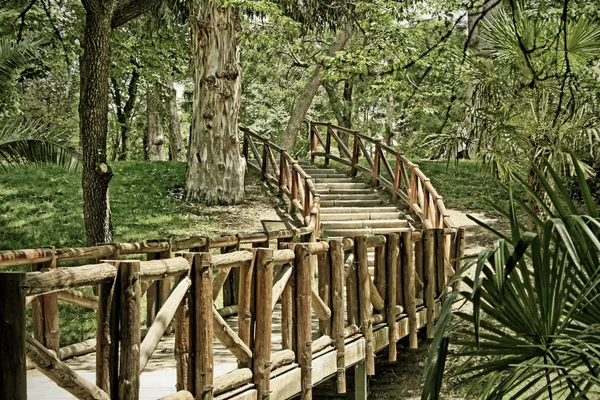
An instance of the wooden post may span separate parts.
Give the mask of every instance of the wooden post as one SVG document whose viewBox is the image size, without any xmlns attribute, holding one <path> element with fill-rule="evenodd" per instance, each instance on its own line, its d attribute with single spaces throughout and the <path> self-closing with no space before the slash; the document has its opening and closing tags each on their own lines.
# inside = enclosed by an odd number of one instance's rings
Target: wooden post
<svg viewBox="0 0 600 400">
<path fill-rule="evenodd" d="M 291 173 L 292 177 L 291 182 L 291 195 L 290 214 L 293 214 L 295 210 L 296 206 L 294 205 L 294 201 L 297 200 L 298 196 L 298 173 L 294 167 L 297 163 L 298 162 L 294 162 L 291 169 Z"/>
<path fill-rule="evenodd" d="M 178 308 L 175 317 L 176 321 L 175 326 L 175 347 L 176 373 L 177 379 L 176 388 L 178 391 L 190 389 L 188 385 L 188 376 L 190 369 L 190 348 L 189 344 L 190 338 L 190 322 L 189 299 L 189 291 L 187 296 L 183 299 Z"/>
<path fill-rule="evenodd" d="M 266 179 L 266 175 L 268 172 L 268 146 L 267 144 L 263 142 L 262 167 L 261 165 L 261 179 L 265 180 Z"/>
<path fill-rule="evenodd" d="M 136 399 L 139 397 L 140 379 L 140 347 L 141 343 L 140 330 L 140 303 L 141 299 L 140 272 L 140 261 L 119 261 L 119 268 L 118 272 L 121 286 L 120 298 L 120 309 L 121 313 L 120 318 L 121 329 L 120 336 L 121 340 L 120 353 L 119 384 L 119 399 Z"/>
<path fill-rule="evenodd" d="M 311 123 L 309 121 L 308 125 L 309 145 L 309 149 L 311 157 L 311 163 L 314 163 L 315 157 L 313 153 L 317 151 L 317 138 L 313 131 L 312 127 L 313 128 Z"/>
<path fill-rule="evenodd" d="M 366 237 L 360 236 L 355 238 L 355 247 L 358 271 L 359 325 L 364 335 L 366 343 L 365 347 L 366 365 L 367 375 L 375 375 L 374 350 L 374 346 L 371 316 L 372 317 L 370 297 L 370 286 L 371 280 L 368 268 L 368 257 Z"/>
<path fill-rule="evenodd" d="M 397 273 L 399 253 L 399 238 L 397 234 L 388 234 L 386 242 L 386 292 L 386 313 L 389 332 L 388 331 L 389 339 L 388 360 L 394 363 L 397 359 L 397 348 L 396 343 L 398 339 L 398 335 L 396 319 L 396 297 Z"/>
<path fill-rule="evenodd" d="M 301 400 L 312 400 L 312 364 L 311 319 L 311 279 L 310 256 L 305 245 L 299 244 L 295 248 L 295 264 L 294 269 L 295 273 L 296 291 L 295 297 L 296 301 L 296 329 L 297 339 L 296 361 L 299 365 L 301 369 Z"/>
<path fill-rule="evenodd" d="M 442 306 L 446 299 L 446 281 L 447 283 L 446 275 L 445 262 L 446 258 L 445 243 L 445 235 L 443 229 L 435 229 L 436 245 L 436 284 L 437 290 L 436 297 L 439 296 Z"/>
<path fill-rule="evenodd" d="M 98 300 L 96 347 L 96 385 L 107 393 L 112 398 L 117 398 L 118 394 L 119 378 L 118 374 L 119 360 L 118 356 L 120 329 L 120 287 L 121 281 L 117 276 L 113 281 L 98 286 Z M 112 261 L 111 264 L 118 268 L 118 261 Z"/>
<path fill-rule="evenodd" d="M 253 335 L 255 316 L 255 301 L 254 297 L 255 275 L 254 270 L 256 258 L 256 249 L 253 249 L 253 259 L 251 263 L 246 263 L 240 267 L 240 286 L 239 301 L 238 324 L 238 334 L 240 338 L 250 349 L 254 348 L 253 343 L 254 333 Z M 241 367 L 251 368 L 251 365 L 244 365 L 240 363 Z"/>
<path fill-rule="evenodd" d="M 282 189 L 287 183 L 287 170 L 288 172 L 287 164 L 287 160 L 285 156 L 285 151 L 280 152 L 280 167 L 279 186 L 279 190 L 278 190 L 282 195 L 283 189 Z"/>
<path fill-rule="evenodd" d="M 191 295 L 193 299 L 194 307 L 192 310 L 190 337 L 193 344 L 193 353 L 191 356 L 195 361 L 195 368 L 189 372 L 193 373 L 195 398 L 199 400 L 211 400 L 213 396 L 213 314 L 212 285 L 212 276 L 211 253 L 200 253 L 194 255 L 191 273 L 192 282 Z"/>
<path fill-rule="evenodd" d="M 326 142 L 325 149 L 325 158 L 324 163 L 327 167 L 329 164 L 329 158 L 331 146 L 331 134 L 332 128 L 328 127 L 327 130 Z"/>
<path fill-rule="evenodd" d="M 32 308 L 34 331 L 34 337 L 47 348 L 58 353 L 60 346 L 59 340 L 60 338 L 59 324 L 58 303 L 57 293 L 50 293 L 45 295 L 36 297 L 32 303 Z M 37 271 L 56 268 L 56 259 L 55 257 L 50 261 L 32 265 L 32 271 Z"/>
<path fill-rule="evenodd" d="M 257 399 L 270 399 L 270 370 L 271 348 L 272 318 L 272 297 L 273 275 L 274 264 L 273 261 L 273 250 L 261 248 L 257 250 L 255 267 L 256 275 L 256 290 L 255 294 L 256 302 L 256 332 L 255 345 L 253 353 L 253 378 L 257 391 Z"/>
<path fill-rule="evenodd" d="M 248 141 L 246 132 L 244 130 L 243 135 L 243 144 L 242 153 L 244 158 L 248 161 Z"/>
<path fill-rule="evenodd" d="M 411 168 L 411 172 L 410 189 L 409 196 L 410 202 L 409 206 L 412 210 L 414 205 L 417 201 L 417 177 L 415 172 L 415 168 L 419 167 L 416 165 L 412 165 Z M 423 218 L 425 219 L 425 215 Z"/>
<path fill-rule="evenodd" d="M 348 317 L 348 325 L 359 325 L 359 314 L 358 281 L 358 270 L 357 265 L 358 264 L 354 263 L 350 266 L 350 270 L 346 279 L 346 305 Z M 356 253 L 353 259 L 357 260 Z"/>
<path fill-rule="evenodd" d="M 157 307 L 156 312 L 158 313 L 165 303 L 169 297 L 171 292 L 172 286 L 172 277 L 167 277 L 158 281 L 157 294 L 158 294 L 157 303 Z M 157 259 L 168 259 L 172 257 L 172 254 L 170 250 L 168 250 L 157 254 Z M 173 325 L 169 324 L 165 331 L 165 335 L 170 335 L 173 331 Z M 148 328 L 152 325 L 147 323 Z"/>
<path fill-rule="evenodd" d="M 223 307 L 239 304 L 238 296 L 239 294 L 239 284 L 240 272 L 238 268 L 232 268 L 229 273 L 225 282 L 222 289 L 223 297 Z M 234 246 L 222 248 L 221 251 L 222 254 L 237 251 L 239 250 L 239 243 Z"/>
<path fill-rule="evenodd" d="M 367 362 L 363 360 L 355 366 L 355 400 L 368 400 L 368 392 L 367 369 Z"/>
<path fill-rule="evenodd" d="M 26 314 L 25 297 L 22 286 L 25 282 L 26 276 L 25 272 L 0 272 L 0 332 L 2 332 L 2 340 L 0 340 L 0 358 L 2 365 L 0 372 L 0 399 L 27 400 L 25 343 L 26 331 Z"/>
<path fill-rule="evenodd" d="M 415 271 L 416 275 L 421 282 L 425 281 L 424 280 L 424 270 L 423 247 L 423 242 L 422 238 L 414 243 L 415 267 Z M 416 292 L 417 298 L 424 299 L 424 291 L 422 287 Z"/>
<path fill-rule="evenodd" d="M 396 161 L 395 168 L 395 174 L 394 178 L 393 187 L 392 201 L 396 201 L 398 196 L 398 192 L 400 188 L 401 182 L 401 175 L 402 173 L 401 168 L 402 162 L 399 154 L 396 154 L 395 163 Z"/>
<path fill-rule="evenodd" d="M 375 255 L 374 264 L 374 285 L 377 292 L 382 299 L 385 299 L 386 289 L 386 264 L 385 245 L 374 248 Z M 375 312 L 381 314 L 385 314 L 385 305 L 382 310 Z"/>
<path fill-rule="evenodd" d="M 414 259 L 412 237 L 412 232 L 402 232 L 402 269 L 404 289 L 403 288 L 405 310 L 407 311 L 409 320 L 409 345 L 410 349 L 416 349 L 418 348 L 416 303 L 415 284 L 415 276 Z"/>
<path fill-rule="evenodd" d="M 318 290 L 319 296 L 326 305 L 331 309 L 331 275 L 330 254 L 328 252 L 324 254 L 318 255 Z M 332 317 L 328 320 L 319 320 L 319 336 L 327 335 L 331 335 L 331 327 Z"/>
<path fill-rule="evenodd" d="M 336 349 L 337 375 L 337 393 L 346 393 L 345 355 L 345 348 L 344 325 L 345 321 L 344 314 L 344 252 L 341 239 L 333 239 L 329 241 L 330 248 L 331 290 L 332 297 L 331 336 L 334 342 Z"/>
<path fill-rule="evenodd" d="M 462 261 L 459 260 L 464 256 L 465 244 L 465 235 L 464 228 L 460 227 L 456 233 L 456 247 L 454 257 L 455 258 L 454 265 L 454 271 L 457 272 L 459 271 L 462 265 Z M 454 280 L 453 285 L 453 292 L 457 292 L 459 289 L 459 282 Z"/>
<path fill-rule="evenodd" d="M 378 180 L 380 172 L 381 144 L 380 140 L 375 143 L 374 160 L 372 182 L 373 186 L 379 186 L 379 180 Z"/>
<path fill-rule="evenodd" d="M 351 176 L 355 178 L 357 174 L 357 170 L 356 165 L 358 164 L 359 154 L 359 139 L 356 133 L 354 133 L 353 151 L 351 163 Z"/>
<path fill-rule="evenodd" d="M 425 296 L 424 303 L 427 310 L 427 323 L 426 330 L 428 340 L 433 338 L 435 306 L 435 285 L 436 281 L 435 268 L 435 234 L 433 229 L 425 229 L 423 233 L 424 261 L 424 286 Z"/>
<path fill-rule="evenodd" d="M 293 298 L 295 290 L 294 288 L 295 284 L 294 273 L 293 271 L 285 287 L 281 296 L 281 313 L 282 335 L 282 349 L 292 349 L 295 353 L 296 347 L 294 346 L 296 334 L 294 330 L 293 318 L 294 314 L 295 303 Z M 278 248 L 282 249 L 285 239 L 279 239 L 278 244 Z M 294 237 L 289 240 L 295 242 L 297 238 Z"/>
</svg>

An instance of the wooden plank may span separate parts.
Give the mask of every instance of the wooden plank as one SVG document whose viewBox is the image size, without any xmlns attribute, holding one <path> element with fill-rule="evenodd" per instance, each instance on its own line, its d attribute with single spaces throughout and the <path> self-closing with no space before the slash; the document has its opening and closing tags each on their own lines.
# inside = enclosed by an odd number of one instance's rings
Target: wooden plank
<svg viewBox="0 0 600 400">
<path fill-rule="evenodd" d="M 191 329 L 190 336 L 195 343 L 193 357 L 195 360 L 194 380 L 195 398 L 199 400 L 211 400 L 213 397 L 213 373 L 214 369 L 213 362 L 213 314 L 212 285 L 212 276 L 211 253 L 200 253 L 194 255 L 191 275 L 192 281 L 192 287 L 191 292 L 194 299 L 194 306 L 192 319 L 193 323 Z"/>
<path fill-rule="evenodd" d="M 119 323 L 120 319 L 120 305 L 121 281 L 115 277 L 112 281 L 98 286 L 98 291 L 99 305 L 97 314 L 96 355 L 96 385 L 112 397 L 117 397 L 118 391 L 118 373 L 119 361 L 118 357 L 120 329 Z M 115 267 L 118 267 L 118 261 L 113 261 Z"/>
<path fill-rule="evenodd" d="M 293 269 L 291 266 L 291 274 L 286 285 L 284 287 L 281 296 L 281 319 L 282 341 L 282 349 L 291 349 L 295 351 L 295 347 L 294 344 L 296 336 L 294 329 L 293 319 L 295 304 L 293 297 L 295 291 L 294 286 L 295 279 Z M 280 249 L 285 245 L 286 241 L 291 241 L 293 242 L 297 239 L 294 237 L 290 239 L 278 239 L 278 246 Z"/>
<path fill-rule="evenodd" d="M 388 359 L 391 362 L 395 362 L 397 358 L 397 349 L 396 344 L 398 337 L 396 326 L 396 292 L 398 264 L 399 250 L 399 238 L 397 234 L 388 234 L 386 242 L 386 292 L 386 317 L 389 328 L 390 326 L 388 340 L 389 344 Z"/>
<path fill-rule="evenodd" d="M 331 274 L 330 255 L 328 251 L 327 253 L 318 255 L 317 259 L 318 277 L 318 293 L 319 297 L 328 308 L 331 308 Z M 331 335 L 331 318 L 319 321 L 319 335 Z"/>
<path fill-rule="evenodd" d="M 355 366 L 355 400 L 368 400 L 367 374 L 367 363 L 368 362 L 364 361 L 359 363 Z"/>
<path fill-rule="evenodd" d="M 370 282 L 371 280 L 368 268 L 368 256 L 366 239 L 363 235 L 355 238 L 355 251 L 357 261 L 358 281 L 359 325 L 366 341 L 366 370 L 368 375 L 374 375 L 375 373 L 373 333 L 372 328 L 370 294 Z"/>
<path fill-rule="evenodd" d="M 384 299 L 386 291 L 386 264 L 385 245 L 374 248 L 374 254 L 374 281 L 371 287 L 371 302 L 374 308 L 379 313 L 385 313 L 385 303 Z"/>
<path fill-rule="evenodd" d="M 273 258 L 273 250 L 269 249 L 259 248 L 256 254 L 256 263 L 255 267 L 256 273 L 256 332 L 253 365 L 253 377 L 259 399 L 266 399 L 270 398 L 270 376 L 271 344 L 272 322 L 272 301 L 273 271 L 274 267 Z"/>
<path fill-rule="evenodd" d="M 435 233 L 433 229 L 428 229 L 423 232 L 424 262 L 424 288 L 425 296 L 424 303 L 427 310 L 427 323 L 426 328 L 427 334 L 427 338 L 431 339 L 433 338 L 434 318 L 434 302 L 436 289 L 435 286 L 436 281 L 435 270 Z"/>
<path fill-rule="evenodd" d="M 346 278 L 346 302 L 348 325 L 359 325 L 359 320 L 358 277 L 356 263 L 352 262 L 353 263 L 349 263 L 348 274 Z M 357 259 L 356 255 L 354 255 L 353 259 Z"/>
<path fill-rule="evenodd" d="M 0 358 L 2 365 L 0 372 L 0 399 L 27 400 L 26 366 L 25 353 L 26 344 L 26 314 L 25 297 L 22 286 L 25 282 L 26 274 L 22 272 L 0 272 L 0 332 L 2 332 L 2 339 L 0 343 Z"/>
<path fill-rule="evenodd" d="M 436 257 L 436 261 L 435 265 L 436 271 L 436 286 L 437 288 L 436 297 L 440 297 L 440 301 L 443 306 L 447 296 L 446 285 L 447 281 L 445 263 L 446 265 L 446 258 L 445 243 L 446 243 L 444 231 L 443 229 L 435 229 Z"/>
<path fill-rule="evenodd" d="M 136 399 L 139 397 L 140 379 L 140 305 L 141 297 L 140 274 L 140 261 L 119 261 L 119 278 L 121 287 L 120 312 L 120 356 L 119 379 L 119 399 Z"/>
<path fill-rule="evenodd" d="M 300 365 L 301 371 L 301 400 L 312 400 L 312 372 L 311 323 L 311 279 L 310 256 L 307 247 L 302 244 L 298 244 L 295 248 L 296 257 L 294 269 L 295 273 L 296 305 L 296 327 L 297 341 L 296 362 Z"/>
<path fill-rule="evenodd" d="M 421 284 L 416 292 L 417 298 L 424 299 L 424 292 L 422 284 L 424 277 L 424 270 L 423 247 L 423 240 L 419 240 L 414 243 L 415 268 L 416 278 Z"/>
<path fill-rule="evenodd" d="M 175 346 L 174 353 L 176 364 L 176 388 L 178 391 L 190 389 L 188 384 L 190 367 L 190 313 L 189 306 L 190 302 L 189 297 L 189 290 L 184 299 L 180 303 L 175 316 L 176 321 L 175 326 Z"/>
<path fill-rule="evenodd" d="M 404 307 L 409 317 L 409 348 L 414 349 L 418 348 L 416 305 L 415 280 L 414 255 L 413 253 L 412 232 L 402 232 L 402 269 L 404 289 L 403 288 L 404 298 Z"/>
<path fill-rule="evenodd" d="M 345 355 L 344 330 L 345 315 L 344 310 L 344 252 L 342 246 L 342 241 L 338 239 L 329 240 L 330 250 L 331 283 L 332 301 L 332 315 L 331 334 L 335 344 L 336 350 L 336 360 L 337 370 L 336 374 L 337 384 L 337 393 L 346 393 Z"/>
</svg>

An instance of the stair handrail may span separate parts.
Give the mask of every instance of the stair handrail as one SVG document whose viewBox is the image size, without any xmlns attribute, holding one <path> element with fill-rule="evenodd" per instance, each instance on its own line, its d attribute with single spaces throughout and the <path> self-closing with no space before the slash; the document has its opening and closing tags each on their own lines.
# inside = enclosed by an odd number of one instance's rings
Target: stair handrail
<svg viewBox="0 0 600 400">
<path fill-rule="evenodd" d="M 327 166 L 331 160 L 350 166 L 352 176 L 356 177 L 359 170 L 372 176 L 372 183 L 376 186 L 381 185 L 391 190 L 394 202 L 397 198 L 402 199 L 419 218 L 426 229 L 443 228 L 456 229 L 456 225 L 452 221 L 444 203 L 443 198 L 433 186 L 430 180 L 418 166 L 401 153 L 379 140 L 370 137 L 358 131 L 335 125 L 330 123 L 309 121 L 309 139 L 311 159 L 313 163 L 316 157 L 323 157 Z M 332 139 L 339 150 L 339 156 L 332 153 Z M 349 147 L 350 140 L 344 141 L 341 137 L 352 138 L 352 151 Z M 390 179 L 382 175 L 381 168 L 382 164 Z M 360 163 L 362 158 L 366 161 L 368 167 Z M 326 129 L 325 137 L 318 129 Z M 388 159 L 386 155 L 392 156 L 393 164 Z M 410 179 L 407 172 L 410 171 Z"/>
<path fill-rule="evenodd" d="M 248 166 L 257 169 L 264 179 L 277 186 L 284 195 L 290 200 L 291 214 L 296 210 L 302 211 L 304 226 L 295 233 L 300 236 L 311 234 L 311 242 L 319 236 L 320 216 L 320 196 L 310 175 L 306 173 L 295 159 L 290 155 L 288 151 L 273 143 L 269 139 L 258 134 L 245 127 L 239 127 L 244 136 L 242 152 Z M 258 162 L 259 166 L 250 163 L 251 155 Z M 279 154 L 279 165 L 276 157 L 274 153 Z M 262 152 L 258 149 L 262 145 Z"/>
</svg>

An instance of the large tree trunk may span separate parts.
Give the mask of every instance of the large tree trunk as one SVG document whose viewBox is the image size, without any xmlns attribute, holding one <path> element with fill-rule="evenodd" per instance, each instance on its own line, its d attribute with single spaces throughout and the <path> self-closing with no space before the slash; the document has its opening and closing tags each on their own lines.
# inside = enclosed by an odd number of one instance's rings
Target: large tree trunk
<svg viewBox="0 0 600 400">
<path fill-rule="evenodd" d="M 86 23 L 84 31 L 83 50 L 80 66 L 80 102 L 79 106 L 80 128 L 80 139 L 82 151 L 83 166 L 82 177 L 85 231 L 88 245 L 112 241 L 108 186 L 113 174 L 106 157 L 106 145 L 108 125 L 108 83 L 110 75 L 110 43 L 111 21 L 113 9 L 113 1 L 107 0 L 99 2 L 83 2 L 86 12 Z"/>
<path fill-rule="evenodd" d="M 149 86 L 147 93 L 147 115 L 146 138 L 145 142 L 146 146 L 146 155 L 148 160 L 153 161 L 165 161 L 164 142 L 164 137 L 162 124 L 159 107 L 160 96 L 159 95 L 160 91 L 159 83 L 154 84 Z"/>
<path fill-rule="evenodd" d="M 239 63 L 239 48 L 236 35 L 239 31 L 239 23 L 238 10 L 234 7 L 222 7 L 223 1 L 203 0 L 191 0 L 190 5 L 194 71 L 194 92 L 191 139 L 190 138 L 186 184 L 187 199 L 201 201 L 211 205 L 218 204 L 234 204 L 243 201 L 244 187 L 245 160 L 241 157 L 238 133 L 238 117 L 241 100 L 241 77 Z"/>
<path fill-rule="evenodd" d="M 179 161 L 186 161 L 186 156 L 181 134 L 179 114 L 177 100 L 177 93 L 174 84 L 173 77 L 170 76 L 167 81 L 167 84 L 169 91 L 169 154 L 170 160 Z"/>
<path fill-rule="evenodd" d="M 316 67 L 305 86 L 303 92 L 291 114 L 281 140 L 281 147 L 289 151 L 293 150 L 296 138 L 301 127 L 303 121 L 322 81 L 324 66 L 321 62 Z M 331 45 L 327 52 L 327 57 L 334 57 L 335 53 L 342 50 L 350 38 L 352 33 L 351 25 L 342 30 Z"/>
</svg>

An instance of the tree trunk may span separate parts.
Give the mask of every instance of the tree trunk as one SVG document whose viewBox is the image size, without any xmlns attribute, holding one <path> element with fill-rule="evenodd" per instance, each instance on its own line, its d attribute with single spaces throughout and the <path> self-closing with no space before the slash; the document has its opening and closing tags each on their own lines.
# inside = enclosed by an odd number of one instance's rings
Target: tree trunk
<svg viewBox="0 0 600 400">
<path fill-rule="evenodd" d="M 241 156 L 238 133 L 238 117 L 241 100 L 241 76 L 239 64 L 239 50 L 237 35 L 240 29 L 238 11 L 236 7 L 222 7 L 223 1 L 200 0 L 190 2 L 194 73 L 194 94 L 192 118 L 192 129 L 189 148 L 186 190 L 188 200 L 198 200 L 210 205 L 219 204 L 233 204 L 243 202 L 245 161 Z"/>
<path fill-rule="evenodd" d="M 111 78 L 118 122 L 120 127 L 120 137 L 115 140 L 115 146 L 117 150 L 117 156 L 118 160 L 123 161 L 129 159 L 129 154 L 130 142 L 129 133 L 131 125 L 131 118 L 137 96 L 138 82 L 140 77 L 140 73 L 138 70 L 139 66 L 138 62 L 134 62 L 135 67 L 132 72 L 127 91 L 128 95 L 124 105 L 117 79 L 113 77 Z"/>
<path fill-rule="evenodd" d="M 165 161 L 164 144 L 164 137 L 162 124 L 159 110 L 160 92 L 160 87 L 158 82 L 148 86 L 147 95 L 147 117 L 146 138 L 145 142 L 146 146 L 146 153 L 148 161 Z"/>
<path fill-rule="evenodd" d="M 106 157 L 106 145 L 108 125 L 108 83 L 110 75 L 110 43 L 111 21 L 114 3 L 110 0 L 99 2 L 83 2 L 86 12 L 86 23 L 84 31 L 83 54 L 80 64 L 80 102 L 79 106 L 80 128 L 80 139 L 82 151 L 82 162 L 83 166 L 82 177 L 85 231 L 88 245 L 112 241 L 112 231 L 109 200 L 108 186 L 113 174 Z"/>
<path fill-rule="evenodd" d="M 394 134 L 393 130 L 394 126 L 394 123 L 396 119 L 395 114 L 395 100 L 393 92 L 389 92 L 387 110 L 385 121 L 385 141 L 386 145 L 391 146 L 393 145 Z"/>
<path fill-rule="evenodd" d="M 293 150 L 296 138 L 301 127 L 303 121 L 322 81 L 324 66 L 321 62 L 316 67 L 304 88 L 303 92 L 291 114 L 287 125 L 282 137 L 281 143 L 281 147 L 289 151 Z M 335 53 L 342 50 L 350 38 L 352 33 L 351 26 L 348 26 L 342 30 L 331 45 L 327 52 L 327 57 L 334 57 Z"/>
<path fill-rule="evenodd" d="M 179 114 L 177 100 L 177 94 L 174 85 L 173 77 L 171 75 L 167 80 L 167 84 L 169 91 L 169 160 L 180 161 L 186 161 L 186 156 L 181 134 Z"/>
</svg>

